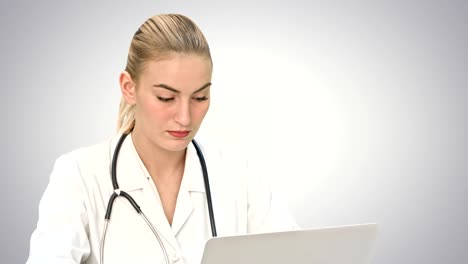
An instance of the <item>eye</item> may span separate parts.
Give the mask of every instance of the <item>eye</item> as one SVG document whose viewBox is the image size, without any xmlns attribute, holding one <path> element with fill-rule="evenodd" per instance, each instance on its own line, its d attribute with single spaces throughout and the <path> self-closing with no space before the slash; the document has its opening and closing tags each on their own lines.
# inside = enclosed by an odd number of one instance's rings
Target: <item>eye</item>
<svg viewBox="0 0 468 264">
<path fill-rule="evenodd" d="M 157 99 L 163 102 L 169 102 L 174 100 L 174 98 L 172 97 L 163 97 L 157 96 Z"/>
<path fill-rule="evenodd" d="M 206 96 L 202 96 L 204 97 L 195 97 L 194 99 L 199 102 L 204 101 L 205 101 L 209 98 Z"/>
</svg>

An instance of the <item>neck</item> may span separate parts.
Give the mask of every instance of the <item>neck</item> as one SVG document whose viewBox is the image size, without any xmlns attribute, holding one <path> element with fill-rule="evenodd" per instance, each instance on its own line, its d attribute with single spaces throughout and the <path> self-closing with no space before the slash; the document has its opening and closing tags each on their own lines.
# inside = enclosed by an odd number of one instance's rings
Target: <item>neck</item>
<svg viewBox="0 0 468 264">
<path fill-rule="evenodd" d="M 140 158 L 153 179 L 159 178 L 162 179 L 170 177 L 173 177 L 173 175 L 182 175 L 185 164 L 185 149 L 180 151 L 170 151 L 162 148 L 158 146 L 153 143 L 146 137 L 140 133 L 132 132 L 131 137 L 136 150 Z"/>
</svg>

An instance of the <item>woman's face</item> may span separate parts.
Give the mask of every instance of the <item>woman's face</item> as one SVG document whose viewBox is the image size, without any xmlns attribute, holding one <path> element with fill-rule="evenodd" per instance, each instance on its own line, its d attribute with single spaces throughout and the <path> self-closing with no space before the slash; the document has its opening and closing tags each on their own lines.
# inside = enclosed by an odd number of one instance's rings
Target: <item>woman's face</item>
<svg viewBox="0 0 468 264">
<path fill-rule="evenodd" d="M 185 149 L 197 132 L 209 108 L 210 102 L 210 89 L 212 73 L 212 66 L 209 59 L 195 54 L 183 54 L 175 53 L 166 59 L 147 62 L 138 80 L 135 91 L 135 123 L 134 133 L 157 146 L 170 151 L 179 151 Z"/>
</svg>

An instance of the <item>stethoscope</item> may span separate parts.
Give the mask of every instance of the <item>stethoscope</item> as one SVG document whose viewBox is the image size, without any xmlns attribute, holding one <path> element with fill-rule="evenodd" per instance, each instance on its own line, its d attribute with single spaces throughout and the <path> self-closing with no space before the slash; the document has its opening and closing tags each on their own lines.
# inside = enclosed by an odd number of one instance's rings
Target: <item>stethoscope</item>
<svg viewBox="0 0 468 264">
<path fill-rule="evenodd" d="M 144 214 L 139 206 L 133 198 L 129 194 L 124 191 L 119 189 L 116 170 L 117 164 L 117 159 L 123 142 L 128 134 L 124 133 L 120 138 L 116 146 L 112 159 L 110 172 L 114 191 L 109 200 L 105 216 L 104 230 L 101 241 L 101 251 L 100 256 L 101 264 L 104 264 L 104 252 L 105 240 L 108 224 L 110 220 L 113 204 L 117 197 L 125 197 L 136 211 L 144 220 L 155 236 L 163 252 L 165 258 L 165 262 L 169 264 L 168 254 L 164 245 L 156 229 Z M 202 152 L 195 140 L 191 140 L 196 150 L 201 166 L 203 175 L 209 213 L 211 228 L 211 232 L 213 237 L 217 236 L 212 203 L 211 194 L 206 163 Z"/>
</svg>

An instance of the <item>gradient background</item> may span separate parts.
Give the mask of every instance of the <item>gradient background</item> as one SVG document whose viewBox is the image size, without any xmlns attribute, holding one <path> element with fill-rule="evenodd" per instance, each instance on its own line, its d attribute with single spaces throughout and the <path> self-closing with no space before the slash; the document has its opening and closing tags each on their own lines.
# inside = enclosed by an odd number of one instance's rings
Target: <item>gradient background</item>
<svg viewBox="0 0 468 264">
<path fill-rule="evenodd" d="M 5 118 L 1 130 L 2 205 L 0 224 L 2 263 L 24 263 L 28 255 L 29 239 L 37 221 L 39 200 L 46 186 L 55 159 L 62 153 L 103 140 L 114 133 L 119 99 L 118 74 L 124 67 L 131 37 L 141 23 L 153 14 L 171 12 L 187 14 L 201 27 L 211 46 L 215 67 L 212 91 L 212 107 L 199 136 L 222 139 L 229 145 L 245 147 L 242 154 L 248 154 L 253 170 L 269 176 L 289 204 L 299 224 L 306 228 L 367 222 L 379 222 L 380 232 L 372 263 L 381 264 L 410 263 L 467 263 L 468 255 L 468 155 L 467 150 L 468 104 L 468 1 L 312 1 L 300 0 L 278 1 L 107 1 L 1 1 L 0 6 L 2 112 Z"/>
</svg>

